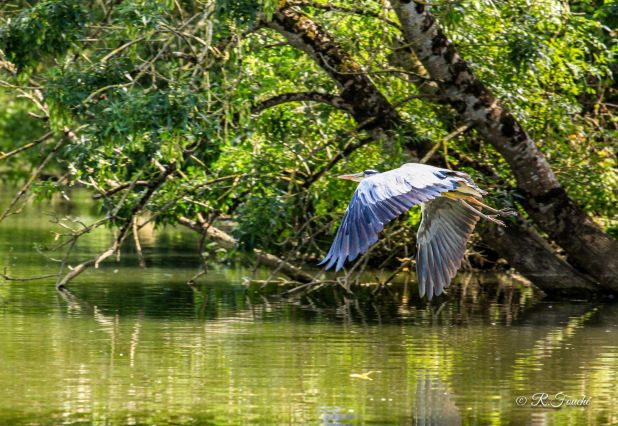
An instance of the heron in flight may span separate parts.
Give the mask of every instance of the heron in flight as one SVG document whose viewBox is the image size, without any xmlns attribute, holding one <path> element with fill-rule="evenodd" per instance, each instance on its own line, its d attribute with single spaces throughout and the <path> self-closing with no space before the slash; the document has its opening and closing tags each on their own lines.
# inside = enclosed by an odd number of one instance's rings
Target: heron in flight
<svg viewBox="0 0 618 426">
<path fill-rule="evenodd" d="M 467 173 L 416 163 L 408 163 L 396 169 L 381 173 L 374 170 L 339 176 L 339 178 L 360 182 L 345 213 L 329 252 L 319 265 L 326 264 L 325 270 L 334 266 L 338 272 L 347 260 L 352 261 L 378 240 L 378 235 L 387 223 L 416 205 L 421 204 L 422 218 L 417 235 L 417 252 L 416 267 L 420 296 L 427 294 L 428 300 L 443 293 L 460 267 L 464 255 L 466 243 L 479 219 L 483 218 L 503 226 L 498 217 L 517 215 L 514 210 L 507 209 L 497 210 L 480 202 L 487 193 L 478 187 Z M 493 214 L 482 213 L 483 208 Z"/>
</svg>

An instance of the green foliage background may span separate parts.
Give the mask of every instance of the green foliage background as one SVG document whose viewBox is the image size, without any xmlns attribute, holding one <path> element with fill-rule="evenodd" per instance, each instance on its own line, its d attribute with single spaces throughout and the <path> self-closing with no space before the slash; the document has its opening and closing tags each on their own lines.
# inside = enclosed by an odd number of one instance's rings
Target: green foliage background
<svg viewBox="0 0 618 426">
<path fill-rule="evenodd" d="M 111 2 L 42 0 L 33 2 L 11 2 L 0 7 L 0 151 L 7 153 L 41 136 L 49 127 L 59 139 L 69 128 L 76 137 L 64 145 L 35 186 L 35 194 L 70 193 L 70 189 L 82 185 L 99 194 L 122 184 L 155 179 L 163 165 L 177 164 L 181 171 L 165 182 L 145 207 L 157 224 L 174 224 L 182 217 L 226 220 L 244 248 L 263 248 L 278 254 L 312 260 L 322 255 L 354 188 L 348 183 L 331 178 L 338 174 L 373 168 L 385 171 L 409 160 L 403 146 L 409 137 L 403 128 L 388 143 L 370 143 L 338 163 L 311 186 L 305 182 L 347 144 L 366 137 L 347 114 L 328 105 L 308 102 L 283 104 L 254 114 L 252 107 L 280 93 L 311 91 L 337 93 L 336 83 L 305 54 L 288 45 L 280 34 L 259 26 L 259 20 L 269 20 L 279 3 L 272 0 L 257 2 L 191 0 Z M 520 119 L 549 159 L 561 182 L 576 201 L 614 236 L 618 236 L 617 112 L 618 5 L 612 0 L 559 1 L 555 0 L 466 0 L 458 2 L 436 0 L 434 13 L 475 72 Z M 350 52 L 416 133 L 437 142 L 462 123 L 443 106 L 422 97 L 403 73 L 378 71 L 392 68 L 389 58 L 399 30 L 370 14 L 395 18 L 376 1 L 319 2 L 303 8 Z M 518 195 L 507 189 L 515 183 L 505 162 L 472 131 L 447 142 L 438 152 L 452 168 L 464 168 L 502 203 L 516 203 Z M 23 182 L 52 145 L 45 143 L 0 163 L 0 172 L 5 182 Z M 114 223 L 121 224 L 144 193 L 145 187 L 136 185 L 100 200 L 100 209 Z M 392 226 L 406 231 L 387 241 L 379 262 L 394 254 L 404 255 L 420 218 L 417 210 Z M 460 166 L 463 157 L 494 170 L 500 179 L 487 180 L 473 168 Z M 357 10 L 357 14 L 325 9 L 325 5 Z M 198 146 L 190 156 L 182 156 L 185 149 Z"/>
</svg>

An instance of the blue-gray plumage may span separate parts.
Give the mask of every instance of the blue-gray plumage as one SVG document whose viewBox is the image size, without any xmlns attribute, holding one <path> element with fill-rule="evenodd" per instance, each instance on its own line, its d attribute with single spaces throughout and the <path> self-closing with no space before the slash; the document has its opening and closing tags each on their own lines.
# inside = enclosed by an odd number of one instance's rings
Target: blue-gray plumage
<svg viewBox="0 0 618 426">
<path fill-rule="evenodd" d="M 464 256 L 466 243 L 480 217 L 505 225 L 494 216 L 486 215 L 474 207 L 470 203 L 503 216 L 516 214 L 510 210 L 496 210 L 480 202 L 486 192 L 479 188 L 466 173 L 410 162 L 397 169 L 381 173 L 371 169 L 361 173 L 339 176 L 341 178 L 360 182 L 345 213 L 329 252 L 320 264 L 326 264 L 325 270 L 334 266 L 338 272 L 345 262 L 354 260 L 378 240 L 378 236 L 388 222 L 418 204 L 422 206 L 422 219 L 417 235 L 417 277 L 421 297 L 426 294 L 429 299 L 442 293 L 456 273 Z"/>
</svg>

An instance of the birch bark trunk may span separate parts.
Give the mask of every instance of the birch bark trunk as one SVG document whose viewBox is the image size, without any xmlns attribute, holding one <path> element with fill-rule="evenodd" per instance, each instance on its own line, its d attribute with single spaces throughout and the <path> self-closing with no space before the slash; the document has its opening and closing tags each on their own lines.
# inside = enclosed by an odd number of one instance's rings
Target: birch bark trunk
<svg viewBox="0 0 618 426">
<path fill-rule="evenodd" d="M 548 162 L 523 127 L 475 76 L 442 31 L 426 4 L 409 0 L 393 1 L 393 6 L 399 18 L 405 38 L 433 79 L 437 80 L 440 87 L 440 96 L 456 110 L 462 118 L 474 125 L 479 134 L 496 148 L 509 164 L 520 189 L 525 194 L 527 201 L 526 209 L 535 222 L 567 253 L 569 262 L 595 278 L 603 286 L 618 292 L 618 243 L 601 230 L 582 209 L 571 200 L 556 178 Z"/>
</svg>

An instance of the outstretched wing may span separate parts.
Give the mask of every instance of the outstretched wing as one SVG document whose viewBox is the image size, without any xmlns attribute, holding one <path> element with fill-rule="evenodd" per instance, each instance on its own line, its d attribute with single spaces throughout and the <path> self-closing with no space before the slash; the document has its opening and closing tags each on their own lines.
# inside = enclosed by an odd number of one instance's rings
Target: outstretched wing
<svg viewBox="0 0 618 426">
<path fill-rule="evenodd" d="M 439 296 L 450 284 L 461 264 L 465 251 L 466 243 L 480 217 L 464 207 L 459 201 L 442 197 L 423 204 L 421 225 L 417 234 L 417 277 L 421 298 L 426 294 L 430 301 L 434 295 Z"/>
<path fill-rule="evenodd" d="M 456 189 L 465 179 L 457 174 L 448 170 L 420 164 L 408 164 L 396 169 L 369 177 L 361 181 L 345 213 L 330 250 L 320 265 L 327 263 L 326 270 L 336 264 L 336 271 L 340 270 L 346 260 L 352 261 L 360 254 L 366 252 L 378 239 L 378 235 L 383 229 L 386 224 L 415 205 L 436 198 L 442 193 Z"/>
</svg>

